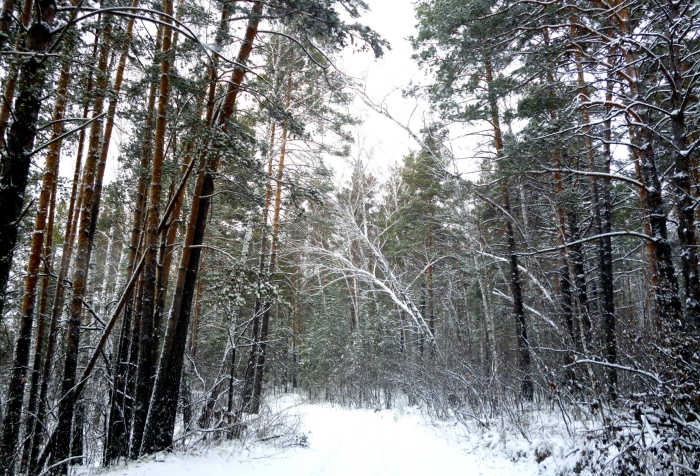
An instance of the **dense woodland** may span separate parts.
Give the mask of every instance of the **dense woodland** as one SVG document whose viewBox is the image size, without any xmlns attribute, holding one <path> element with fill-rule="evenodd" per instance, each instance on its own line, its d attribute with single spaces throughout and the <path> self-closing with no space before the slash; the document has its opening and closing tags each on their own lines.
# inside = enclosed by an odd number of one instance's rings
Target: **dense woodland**
<svg viewBox="0 0 700 476">
<path fill-rule="evenodd" d="M 0 474 L 68 474 L 78 465 L 107 466 L 195 441 L 244 438 L 250 417 L 265 411 L 265 394 L 295 391 L 346 405 L 389 407 L 401 398 L 434 414 L 485 428 L 504 420 L 527 435 L 527 417 L 532 412 L 548 408 L 567 422 L 584 422 L 587 429 L 576 473 L 700 475 L 700 229 L 700 136 L 698 107 L 700 80 L 700 5 L 691 0 L 419 0 L 415 5 L 418 32 L 411 42 L 427 81 L 403 92 L 430 105 L 432 113 L 420 129 L 404 128 L 414 150 L 384 174 L 370 173 L 375 156 L 354 144 L 360 123 L 349 106 L 358 99 L 391 119 L 393 114 L 336 66 L 344 54 L 365 49 L 379 58 L 390 45 L 359 21 L 368 6 L 361 0 L 162 0 L 4 0 L 0 20 L 0 74 L 4 98 L 0 106 L 0 400 L 1 406 Z M 462 130 L 473 134 L 470 163 L 481 172 L 463 176 L 451 142 Z M 350 164 L 350 179 L 339 185 L 328 163 L 335 156 Z"/>
</svg>

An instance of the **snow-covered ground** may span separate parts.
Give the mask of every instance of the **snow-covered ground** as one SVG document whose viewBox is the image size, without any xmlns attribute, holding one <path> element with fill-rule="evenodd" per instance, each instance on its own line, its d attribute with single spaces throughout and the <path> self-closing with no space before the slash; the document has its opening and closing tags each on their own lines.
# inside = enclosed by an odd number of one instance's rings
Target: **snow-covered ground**
<svg viewBox="0 0 700 476">
<path fill-rule="evenodd" d="M 102 472 L 111 476 L 179 476 L 186 475 L 229 476 L 345 476 L 398 475 L 443 476 L 460 475 L 479 476 L 516 476 L 569 474 L 570 466 L 560 463 L 568 459 L 564 448 L 541 441 L 534 445 L 513 434 L 500 431 L 465 432 L 464 427 L 453 422 L 430 423 L 414 408 L 380 411 L 342 408 L 321 404 L 299 404 L 288 410 L 291 418 L 299 418 L 298 434 L 295 441 L 305 443 L 305 446 L 284 444 L 275 439 L 251 444 L 245 449 L 239 445 L 211 447 L 205 450 L 193 450 L 171 454 L 161 454 Z M 549 456 L 538 464 L 535 450 L 544 444 Z"/>
</svg>

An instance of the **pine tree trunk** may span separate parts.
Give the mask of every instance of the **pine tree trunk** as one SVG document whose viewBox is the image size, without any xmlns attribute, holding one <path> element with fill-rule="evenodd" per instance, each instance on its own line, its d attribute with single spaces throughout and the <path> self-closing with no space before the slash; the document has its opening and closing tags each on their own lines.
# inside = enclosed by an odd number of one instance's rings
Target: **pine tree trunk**
<svg viewBox="0 0 700 476">
<path fill-rule="evenodd" d="M 197 289 L 195 295 L 194 315 L 192 324 L 192 328 L 190 338 L 190 342 L 189 355 L 194 367 L 194 360 L 196 356 L 198 334 L 200 326 L 201 310 L 201 301 L 203 293 L 203 286 L 201 278 L 197 284 Z M 200 268 L 203 272 L 205 269 L 205 263 L 203 258 L 200 263 Z"/>
<path fill-rule="evenodd" d="M 123 410 L 126 434 L 125 441 L 128 450 L 127 455 L 132 459 L 136 459 L 139 455 L 139 443 L 141 442 L 136 440 L 132 431 L 133 423 L 133 416 L 135 409 L 135 397 L 137 382 L 139 361 L 138 363 L 140 349 L 142 322 L 142 298 L 144 287 L 144 278 L 141 272 L 138 279 L 137 290 L 133 297 L 134 305 L 132 311 L 132 331 L 130 341 L 128 365 L 125 380 L 125 398 Z"/>
<path fill-rule="evenodd" d="M 7 124 L 9 120 L 11 111 L 11 105 L 14 98 L 21 62 L 21 58 L 14 58 L 9 62 L 7 74 L 4 80 L 4 87 L 2 104 L 0 104 L 0 137 L 4 139 L 7 131 Z M 7 144 L 3 141 L 0 141 L 0 145 L 4 148 Z M 28 0 L 28 2 L 31 6 L 32 0 Z"/>
<path fill-rule="evenodd" d="M 253 316 L 250 342 L 251 342 L 246 369 L 243 389 L 241 397 L 241 408 L 245 411 L 249 411 L 251 406 L 251 399 L 253 398 L 258 358 L 260 351 L 259 345 L 260 341 L 260 323 L 262 316 L 262 309 L 263 303 L 260 297 L 256 297 Z M 272 181 L 275 132 L 277 123 L 273 122 L 271 127 L 270 138 L 270 154 L 268 161 L 267 178 L 261 228 L 261 240 L 259 256 L 259 280 L 264 279 L 265 268 L 267 249 L 267 231 L 272 194 Z"/>
<path fill-rule="evenodd" d="M 178 232 L 178 223 L 183 201 L 182 196 L 176 202 L 172 214 L 173 218 L 163 231 L 164 235 L 162 239 L 159 254 L 156 293 L 156 300 L 154 314 L 154 321 L 153 325 L 154 329 L 153 355 L 152 358 L 154 375 L 158 364 L 158 352 L 162 330 L 162 319 L 166 302 L 167 292 L 173 256 L 173 250 Z M 193 160 L 189 156 L 188 160 Z M 172 200 L 172 192 L 170 196 Z"/>
<path fill-rule="evenodd" d="M 10 28 L 12 24 L 12 14 L 14 6 L 14 0 L 4 0 L 2 8 L 0 15 L 0 49 L 2 49 L 7 38 Z"/>
<path fill-rule="evenodd" d="M 428 327 L 431 334 L 435 336 L 436 327 L 435 316 L 434 289 L 434 265 L 430 264 L 427 268 L 426 272 L 427 278 L 427 287 Z M 429 260 L 432 250 L 432 238 L 428 244 L 429 256 Z M 431 356 L 435 350 L 431 348 Z"/>
<path fill-rule="evenodd" d="M 698 241 L 695 224 L 695 210 L 696 204 L 693 197 L 690 156 L 687 149 L 687 107 L 685 99 L 689 93 L 686 89 L 687 79 L 683 77 L 684 67 L 679 46 L 674 40 L 678 31 L 677 25 L 681 15 L 680 4 L 669 1 L 669 23 L 672 29 L 667 50 L 670 77 L 668 81 L 671 94 L 671 103 L 673 110 L 670 120 L 673 143 L 674 172 L 672 176 L 675 193 L 675 205 L 678 222 L 677 230 L 680 247 L 681 270 L 684 282 L 685 308 L 685 316 L 687 323 L 694 327 L 696 336 L 700 334 L 700 276 L 698 272 Z"/>
<path fill-rule="evenodd" d="M 11 105 L 16 89 L 19 72 L 22 62 L 21 58 L 15 58 L 10 61 L 8 71 L 4 83 L 3 100 L 0 106 L 0 138 L 4 139 L 8 122 L 11 112 Z M 1 49 L 4 37 L 2 33 L 8 33 L 12 16 L 12 9 L 14 6 L 14 0 L 5 0 L 0 18 L 0 47 Z M 33 4 L 33 0 L 24 0 L 22 8 L 22 13 L 21 22 L 24 29 L 28 28 L 30 23 Z M 16 50 L 20 49 L 22 39 L 20 35 L 15 46 Z"/>
<path fill-rule="evenodd" d="M 684 326 L 683 308 L 681 303 L 667 230 L 667 221 L 655 150 L 653 146 L 655 139 L 649 109 L 646 105 L 646 96 L 636 51 L 624 45 L 621 47 L 626 69 L 631 101 L 636 117 L 634 121 L 640 125 L 633 129 L 633 135 L 638 151 L 638 161 L 639 171 L 644 187 L 641 204 L 648 221 L 650 234 L 655 239 L 652 243 L 656 280 L 654 287 L 655 300 L 658 307 L 658 323 L 664 337 L 669 337 Z M 616 17 L 620 33 L 623 37 L 632 36 L 630 14 L 627 7 L 622 7 Z"/>
<path fill-rule="evenodd" d="M 44 418 L 47 405 L 48 383 L 51 374 L 57 336 L 58 322 L 63 309 L 64 292 L 66 288 L 65 283 L 72 256 L 78 212 L 81 201 L 80 182 L 85 133 L 84 128 L 79 135 L 78 146 L 72 186 L 60 263 L 58 272 L 56 289 L 52 304 L 51 315 L 41 379 L 41 385 L 36 414 L 36 428 L 44 428 Z M 44 431 L 35 431 L 32 440 L 32 448 L 28 468 L 33 472 L 37 461 L 44 435 Z M 85 104 L 82 117 L 87 119 L 89 106 Z M 90 76 L 86 89 L 89 93 L 92 89 L 92 82 Z"/>
<path fill-rule="evenodd" d="M 51 285 L 51 271 L 53 268 L 53 238 L 58 180 L 55 180 L 53 186 L 44 249 L 44 273 L 42 277 L 40 300 L 37 313 L 41 320 L 39 324 L 43 326 L 41 333 L 46 335 L 46 321 L 48 302 Z M 30 416 L 33 423 L 33 427 L 27 429 L 27 434 L 25 438 L 25 452 L 32 449 L 32 442 L 35 437 L 29 438 L 41 425 L 38 416 L 37 407 L 39 395 L 39 390 L 37 387 L 37 393 L 33 407 L 30 399 L 27 412 Z M 39 381 L 40 385 L 42 377 L 41 373 L 44 360 L 44 350 L 48 346 L 44 345 L 41 350 L 38 363 L 35 359 L 35 367 L 40 374 Z M 28 464 L 30 460 L 24 461 L 25 455 L 23 453 L 23 459 L 22 463 L 25 470 L 29 468 Z M 26 456 L 28 459 L 32 452 Z M 47 340 L 42 337 L 42 341 Z"/>
<path fill-rule="evenodd" d="M 123 320 L 120 332 L 113 374 L 113 387 L 111 391 L 109 417 L 107 428 L 107 435 L 104 454 L 104 466 L 109 465 L 120 457 L 126 456 L 128 452 L 128 446 L 127 427 L 124 412 L 124 405 L 126 393 L 126 380 L 129 362 L 128 363 L 132 329 L 131 324 L 132 312 L 124 312 Z"/>
<path fill-rule="evenodd" d="M 134 319 L 134 305 L 138 293 L 133 293 L 124 311 L 123 322 L 119 342 L 119 358 L 115 370 L 114 386 L 110 399 L 110 411 L 107 442 L 105 453 L 105 464 L 109 464 L 121 457 L 126 457 L 129 452 L 130 411 L 127 407 L 131 408 L 131 403 L 127 403 L 127 398 L 133 397 L 133 392 L 128 392 L 134 373 L 131 367 L 131 356 L 135 345 L 134 338 L 140 334 L 140 329 L 135 328 L 138 319 Z M 127 274 L 130 278 L 133 274 L 143 237 L 144 217 L 144 211 L 146 204 L 146 179 L 152 154 L 152 135 L 156 97 L 159 85 L 154 81 L 150 83 L 146 113 L 140 163 L 132 222 L 127 270 Z M 156 50 L 160 50 L 162 39 L 163 28 L 159 27 L 157 32 L 156 41 Z M 128 54 L 128 47 L 123 51 Z"/>
<path fill-rule="evenodd" d="M 582 351 L 580 335 L 574 324 L 573 291 L 573 282 L 570 271 L 567 243 L 567 225 L 566 220 L 567 212 L 564 208 L 563 200 L 564 188 L 564 182 L 562 174 L 562 150 L 558 149 L 553 151 L 554 185 L 555 214 L 559 260 L 559 288 L 561 299 L 561 309 L 562 319 L 566 326 L 571 340 L 567 354 L 567 364 L 572 364 L 574 360 L 573 350 Z M 553 88 L 555 84 L 553 73 L 547 71 L 546 76 L 549 87 Z M 556 109 L 549 107 L 549 116 L 555 123 L 558 119 Z M 573 368 L 569 367 L 567 374 L 568 380 L 573 381 L 575 377 Z M 549 45 L 549 37 L 548 32 L 545 28 L 544 33 L 545 44 Z M 550 90 L 549 97 L 552 98 L 553 94 Z"/>
<path fill-rule="evenodd" d="M 40 194 L 30 252 L 29 262 L 25 279 L 25 293 L 22 304 L 21 321 L 26 319 L 30 328 L 34 311 L 35 293 L 42 253 L 44 249 L 45 240 L 50 240 L 51 229 L 46 225 L 47 218 L 52 222 L 49 206 L 53 209 L 62 141 L 57 139 L 63 132 L 63 125 L 62 120 L 66 108 L 67 90 L 70 78 L 70 61 L 64 58 L 57 89 L 58 93 L 52 119 L 55 123 L 51 138 L 52 143 L 49 147 L 46 159 L 46 167 L 42 182 L 42 190 Z M 21 465 L 22 470 L 26 469 L 30 455 L 31 437 L 34 431 L 36 422 L 35 414 L 40 382 L 41 366 L 43 359 L 45 324 L 45 319 L 41 310 L 39 310 L 35 341 L 35 351 L 31 377 L 30 392 L 27 408 L 27 414 L 26 425 L 27 429 Z M 44 293 L 49 280 L 44 279 Z M 25 339 L 30 340 L 29 331 Z"/>
<path fill-rule="evenodd" d="M 288 129 L 285 124 L 281 139 L 280 156 L 278 166 L 276 182 L 274 210 L 272 222 L 272 230 L 269 268 L 267 274 L 272 282 L 276 271 L 278 241 L 281 209 L 281 200 L 282 188 L 286 150 L 288 135 Z M 258 413 L 261 401 L 262 387 L 265 367 L 267 340 L 269 332 L 270 311 L 272 304 L 268 298 L 261 308 L 263 312 L 258 346 L 259 352 L 257 358 L 253 391 L 250 407 L 250 413 Z M 286 108 L 288 113 L 291 101 L 291 72 L 289 75 L 287 91 L 287 101 Z"/>
<path fill-rule="evenodd" d="M 500 182 L 501 193 L 503 202 L 503 208 L 507 214 L 505 218 L 507 247 L 509 255 L 510 285 L 513 302 L 513 311 L 516 322 L 516 327 L 518 342 L 518 362 L 521 375 L 521 396 L 527 400 L 532 400 L 534 391 L 531 373 L 531 355 L 524 310 L 520 274 L 518 266 L 518 258 L 512 219 L 509 189 L 504 177 Z M 486 80 L 489 88 L 489 97 L 491 113 L 491 120 L 494 130 L 494 143 L 497 154 L 501 153 L 503 146 L 498 108 L 495 95 L 491 90 L 493 79 L 491 64 L 487 61 L 485 65 Z"/>
<path fill-rule="evenodd" d="M 142 445 L 142 453 L 150 453 L 168 448 L 172 446 L 179 391 L 187 334 L 201 250 L 198 246 L 202 244 L 212 195 L 214 188 L 214 174 L 217 170 L 219 157 L 218 153 L 214 150 L 214 156 L 207 167 L 203 167 L 198 177 L 182 254 L 173 303 L 168 321 L 149 413 Z M 225 134 L 231 117 L 246 69 L 238 66 L 234 69 L 218 118 L 218 129 Z M 253 14 L 248 23 L 247 29 L 237 57 L 237 64 L 244 65 L 251 53 L 262 11 L 262 3 L 256 0 L 253 5 Z"/>
<path fill-rule="evenodd" d="M 6 140 L 6 156 L 1 165 L 0 172 L 0 210 L 4 210 L 0 215 L 0 317 L 4 309 L 8 281 L 18 232 L 19 222 L 24 212 L 24 201 L 31 160 L 31 156 L 37 131 L 37 124 L 45 78 L 45 63 L 39 54 L 30 57 L 21 64 L 18 80 L 19 93 L 14 104 L 14 120 Z M 32 23 L 27 35 L 33 52 L 41 53 L 47 49 L 51 41 L 52 34 L 47 23 Z M 0 449 L 0 461 L 9 464 L 8 457 L 4 449 Z M 17 414 L 21 411 L 21 401 L 12 400 L 14 405 L 18 405 Z M 10 434 L 16 430 L 9 428 Z M 10 427 L 15 424 L 11 420 Z M 15 409 L 10 413 L 15 414 Z"/>
<path fill-rule="evenodd" d="M 63 462 L 69 457 L 72 425 L 75 405 L 74 391 L 79 351 L 81 319 L 88 275 L 88 267 L 91 243 L 89 233 L 92 223 L 92 209 L 100 148 L 100 141 L 102 122 L 96 118 L 103 111 L 104 98 L 108 84 L 107 63 L 109 57 L 112 25 L 108 20 L 104 30 L 103 42 L 100 48 L 96 85 L 97 93 L 93 115 L 94 122 L 91 124 L 88 151 L 83 178 L 83 194 L 74 273 L 72 281 L 73 293 L 71 301 L 68 325 L 63 376 L 61 387 L 61 397 L 58 410 L 58 421 L 55 440 L 51 449 L 51 464 L 62 462 L 58 465 L 58 471 L 63 474 L 67 474 L 68 466 Z"/>
<path fill-rule="evenodd" d="M 561 311 L 562 319 L 566 326 L 570 337 L 570 349 L 581 351 L 581 344 L 579 336 L 574 327 L 573 308 L 572 285 L 566 242 L 567 233 L 566 224 L 566 212 L 560 203 L 564 190 L 562 173 L 561 172 L 561 151 L 557 150 L 554 153 L 553 165 L 556 171 L 554 173 L 555 214 L 557 233 L 557 239 L 559 259 L 559 288 L 561 299 Z M 570 350 L 567 354 L 567 363 L 570 364 L 574 361 L 573 354 Z M 573 379 L 573 371 L 569 371 L 569 378 Z"/>
<path fill-rule="evenodd" d="M 588 294 L 584 264 L 585 260 L 582 243 L 579 241 L 582 239 L 577 214 L 573 212 L 567 213 L 567 223 L 569 240 L 575 244 L 570 245 L 570 251 L 571 261 L 574 277 L 574 294 L 579 306 L 579 312 L 575 324 L 577 336 L 581 345 L 581 351 L 587 351 L 590 347 L 592 340 L 592 322 L 590 316 L 590 304 L 588 298 Z"/>
<path fill-rule="evenodd" d="M 158 365 L 159 352 L 162 334 L 162 321 L 165 307 L 174 247 L 178 232 L 181 210 L 185 195 L 181 193 L 175 199 L 171 214 L 171 219 L 162 232 L 161 244 L 158 259 L 158 264 L 156 276 L 156 289 L 153 319 L 152 375 L 155 375 Z M 184 178 L 193 159 L 193 151 L 195 144 L 195 138 L 191 138 L 185 149 L 185 158 L 180 172 Z M 223 5 L 224 12 L 219 26 L 220 30 L 216 32 L 215 42 L 220 45 L 223 40 L 227 26 L 226 22 L 230 7 Z M 178 45 L 179 31 L 175 30 L 173 34 L 171 49 L 171 58 L 175 57 Z M 182 0 L 178 4 L 177 19 L 180 20 L 183 12 Z M 169 201 L 175 192 L 175 185 L 173 181 L 169 195 Z M 155 48 L 160 50 L 160 41 Z M 201 115 L 201 111 L 198 111 L 197 116 Z M 173 151 L 174 161 L 176 156 Z M 211 110 L 213 114 L 213 102 Z"/>
<path fill-rule="evenodd" d="M 170 98 L 170 71 L 172 59 L 171 51 L 172 41 L 172 29 L 164 25 L 163 29 L 160 83 L 154 143 L 151 180 L 148 203 L 147 223 L 144 243 L 145 255 L 143 292 L 138 367 L 136 381 L 134 409 L 134 419 L 132 427 L 132 448 L 140 448 L 148 412 L 152 383 L 153 354 L 152 350 L 154 329 L 153 325 L 156 291 L 158 243 L 163 167 L 165 155 L 165 141 L 167 122 L 167 111 Z M 173 0 L 163 0 L 162 7 L 165 15 L 173 16 Z M 165 23 L 169 24 L 171 20 L 165 19 Z"/>
<path fill-rule="evenodd" d="M 578 244 L 571 249 L 574 263 L 574 272 L 576 279 L 576 288 L 581 309 L 581 314 L 579 322 L 580 328 L 583 338 L 584 350 L 589 351 L 592 338 L 592 325 L 591 312 L 585 280 L 585 271 L 583 265 L 583 258 L 582 245 Z M 588 167 L 591 172 L 596 172 L 595 152 L 592 141 L 589 110 L 586 106 L 580 109 L 583 125 L 583 133 Z M 602 216 L 599 185 L 595 175 L 591 175 L 589 183 L 594 221 L 596 225 L 598 234 L 602 236 Z M 581 51 L 577 49 L 575 57 L 580 100 L 583 104 L 589 101 L 588 88 L 585 81 Z M 574 214 L 570 213 L 568 218 L 573 242 L 579 241 L 580 236 L 577 219 Z M 603 259 L 601 251 L 605 245 L 605 240 L 610 241 L 610 237 L 602 237 L 597 240 L 599 248 L 599 258 Z M 572 38 L 578 38 L 578 30 L 576 26 L 572 26 Z M 603 262 L 599 260 L 599 266 L 603 266 Z M 572 24 L 577 21 L 574 15 Z M 603 308 L 607 304 L 603 303 Z"/>
<path fill-rule="evenodd" d="M 128 21 L 125 33 L 125 41 L 116 71 L 106 116 L 103 136 L 99 148 L 99 159 L 94 184 L 91 217 L 91 222 L 89 230 L 89 246 L 88 257 L 91 255 L 94 244 L 94 238 L 98 223 L 104 177 L 114 123 L 119 96 L 124 73 L 129 52 L 133 29 L 134 21 L 133 18 Z M 138 7 L 139 0 L 132 0 L 132 7 Z M 111 24 L 108 24 L 109 31 L 105 30 L 106 35 L 111 34 Z M 108 75 L 109 67 L 102 73 Z M 111 41 L 107 36 L 104 41 Z M 98 80 L 101 73 L 98 71 Z"/>
<path fill-rule="evenodd" d="M 656 302 L 658 307 L 659 329 L 666 328 L 665 335 L 680 330 L 684 322 L 682 305 L 679 294 L 678 285 L 672 258 L 672 253 L 667 231 L 667 220 L 664 208 L 664 201 L 656 161 L 656 155 L 651 142 L 653 138 L 649 130 L 641 129 L 637 134 L 637 144 L 644 144 L 639 153 L 639 164 L 640 172 L 646 191 L 642 205 L 648 218 L 651 236 L 655 238 L 653 243 L 655 266 L 657 273 L 658 283 L 654 291 Z M 646 115 L 642 114 L 644 122 L 649 123 Z"/>
<path fill-rule="evenodd" d="M 184 199 L 183 194 L 178 197 L 173 197 L 175 190 L 173 182 L 172 192 L 170 194 L 171 199 L 175 198 L 175 204 L 173 208 L 170 221 L 168 225 L 163 231 L 163 235 L 159 257 L 159 262 L 157 278 L 156 301 L 153 326 L 154 330 L 153 350 L 152 352 L 153 376 L 157 369 L 159 353 L 158 352 L 162 335 L 162 320 L 164 313 L 172 263 L 174 253 L 173 252 L 178 232 L 181 210 Z M 191 143 L 186 147 L 187 153 L 181 172 L 183 177 L 184 176 L 193 159 L 192 154 L 193 144 Z"/>
<path fill-rule="evenodd" d="M 76 407 L 76 409 L 70 445 L 70 455 L 71 459 L 69 464 L 72 466 L 84 464 L 84 426 L 83 405 L 79 403 Z"/>
<path fill-rule="evenodd" d="M 612 230 L 611 184 L 609 178 L 602 178 L 601 183 L 601 203 L 599 216 L 600 220 L 599 231 L 602 236 L 598 241 L 599 269 L 602 302 L 604 354 L 607 361 L 614 364 L 617 362 L 617 348 L 616 315 L 614 299 L 614 283 L 612 245 L 610 234 Z M 607 119 L 604 123 L 603 167 L 602 172 L 606 174 L 610 173 L 612 156 L 611 152 L 612 128 L 611 120 Z M 608 395 L 613 401 L 617 398 L 617 370 L 613 367 L 606 367 L 606 379 Z M 606 96 L 611 100 L 613 83 L 608 79 Z"/>
<path fill-rule="evenodd" d="M 476 277 L 481 295 L 482 301 L 482 305 L 484 316 L 484 331 L 486 351 L 486 375 L 491 376 L 495 374 L 496 370 L 497 361 L 495 341 L 495 331 L 492 312 L 488 297 L 489 296 L 485 281 L 481 271 L 482 268 L 475 255 L 474 260 L 474 264 L 476 271 Z"/>
</svg>

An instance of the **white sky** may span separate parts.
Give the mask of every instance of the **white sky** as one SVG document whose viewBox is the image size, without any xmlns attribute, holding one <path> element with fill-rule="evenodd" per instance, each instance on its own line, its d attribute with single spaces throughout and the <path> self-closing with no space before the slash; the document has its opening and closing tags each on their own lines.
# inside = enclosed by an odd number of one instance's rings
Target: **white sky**
<svg viewBox="0 0 700 476">
<path fill-rule="evenodd" d="M 420 84 L 425 81 L 425 74 L 411 57 L 414 51 L 408 38 L 417 34 L 413 0 L 367 0 L 371 10 L 360 18 L 360 22 L 372 28 L 391 44 L 391 50 L 387 50 L 382 58 L 376 60 L 371 52 L 357 53 L 348 50 L 338 68 L 354 78 L 364 81 L 366 94 L 376 103 L 383 103 L 394 118 L 418 133 L 430 115 L 430 108 L 425 101 L 402 97 L 402 91 L 412 84 Z M 369 170 L 381 175 L 392 164 L 399 162 L 410 151 L 420 148 L 404 129 L 391 120 L 367 107 L 358 97 L 351 108 L 351 112 L 364 120 L 356 132 L 356 146 L 353 151 L 353 155 L 361 154 L 363 158 L 370 156 Z M 459 162 L 460 171 L 470 173 L 478 170 L 477 161 L 470 159 L 477 147 L 476 140 L 472 137 L 453 141 L 450 145 L 455 156 L 465 158 Z M 347 166 L 336 158 L 331 164 L 341 180 L 347 178 Z M 451 131 L 453 136 L 459 135 L 458 127 Z"/>
<path fill-rule="evenodd" d="M 372 52 L 356 53 L 348 51 L 339 68 L 352 77 L 364 82 L 366 94 L 376 102 L 384 102 L 388 109 L 395 118 L 417 130 L 421 127 L 421 115 L 426 108 L 424 103 L 417 104 L 415 100 L 402 98 L 402 90 L 421 77 L 421 71 L 411 57 L 413 50 L 407 38 L 416 32 L 413 5 L 411 0 L 369 0 L 371 10 L 359 20 L 373 29 L 391 44 L 391 50 L 386 50 L 383 58 L 375 59 Z M 386 169 L 388 165 L 401 160 L 411 149 L 415 150 L 418 146 L 402 128 L 389 119 L 373 111 L 365 105 L 361 99 L 357 98 L 350 111 L 364 120 L 357 129 L 356 136 L 357 144 L 353 152 L 356 156 L 361 149 L 372 157 L 370 168 L 376 171 Z M 335 169 L 340 168 L 333 163 Z"/>
</svg>

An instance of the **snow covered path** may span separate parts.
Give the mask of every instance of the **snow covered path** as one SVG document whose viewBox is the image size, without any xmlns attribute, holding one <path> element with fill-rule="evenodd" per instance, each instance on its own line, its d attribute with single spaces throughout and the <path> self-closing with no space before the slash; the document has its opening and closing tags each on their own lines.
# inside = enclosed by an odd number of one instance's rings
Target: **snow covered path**
<svg viewBox="0 0 700 476">
<path fill-rule="evenodd" d="M 292 410 L 301 417 L 301 431 L 308 437 L 308 447 L 281 448 L 263 444 L 257 445 L 251 450 L 237 451 L 224 447 L 211 448 L 205 453 L 167 454 L 108 471 L 108 475 L 145 476 L 179 476 L 186 475 L 221 476 L 386 476 L 401 475 L 440 476 L 507 476 L 512 475 L 525 476 L 538 474 L 538 464 L 526 458 L 514 463 L 480 445 L 459 444 L 450 430 L 440 429 L 427 425 L 418 414 L 349 409 L 320 405 L 300 405 Z"/>
</svg>

